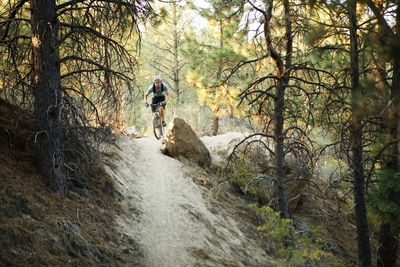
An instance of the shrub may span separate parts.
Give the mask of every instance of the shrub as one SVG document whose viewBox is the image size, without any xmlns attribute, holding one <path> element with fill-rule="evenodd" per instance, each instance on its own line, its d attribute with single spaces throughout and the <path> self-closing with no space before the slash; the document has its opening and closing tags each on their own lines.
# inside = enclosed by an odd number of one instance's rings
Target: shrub
<svg viewBox="0 0 400 267">
<path fill-rule="evenodd" d="M 279 258 L 279 266 L 339 266 L 342 264 L 335 260 L 332 253 L 324 251 L 324 243 L 321 237 L 319 228 L 310 229 L 306 231 L 297 231 L 291 219 L 285 219 L 280 217 L 280 215 L 269 207 L 265 206 L 259 207 L 253 203 L 250 208 L 256 212 L 259 216 L 263 217 L 265 221 L 263 225 L 258 228 L 262 236 L 272 239 L 276 249 L 276 255 L 275 256 Z"/>
</svg>

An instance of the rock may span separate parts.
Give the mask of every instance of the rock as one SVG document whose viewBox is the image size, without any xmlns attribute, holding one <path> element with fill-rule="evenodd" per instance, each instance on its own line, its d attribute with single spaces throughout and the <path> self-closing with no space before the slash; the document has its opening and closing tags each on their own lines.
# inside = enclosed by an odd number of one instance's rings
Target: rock
<svg viewBox="0 0 400 267">
<path fill-rule="evenodd" d="M 141 138 L 143 137 L 141 133 L 137 130 L 135 126 L 133 126 L 126 128 L 125 131 L 128 136 L 132 138 Z"/>
<path fill-rule="evenodd" d="M 210 153 L 206 147 L 193 130 L 190 125 L 186 123 L 183 119 L 179 118 L 175 118 L 167 133 L 165 141 L 166 148 L 168 151 L 169 155 L 182 161 L 182 158 L 192 162 L 202 167 L 209 168 L 211 163 L 211 158 Z"/>
<path fill-rule="evenodd" d="M 212 160 L 212 164 L 218 167 L 223 168 L 226 166 L 227 160 L 232 151 L 236 144 L 240 142 L 244 137 L 245 139 L 245 134 L 237 132 L 230 132 L 221 135 L 213 136 L 204 136 L 200 138 L 210 152 Z"/>
</svg>

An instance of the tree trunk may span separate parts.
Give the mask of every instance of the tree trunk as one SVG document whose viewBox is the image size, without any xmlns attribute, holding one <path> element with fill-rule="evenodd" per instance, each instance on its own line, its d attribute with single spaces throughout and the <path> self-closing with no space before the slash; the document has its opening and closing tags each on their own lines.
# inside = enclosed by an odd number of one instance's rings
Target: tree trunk
<svg viewBox="0 0 400 267">
<path fill-rule="evenodd" d="M 223 20 L 219 20 L 219 39 L 219 48 L 221 52 L 224 48 L 224 29 Z M 221 82 L 219 81 L 222 75 L 223 65 L 223 58 L 221 57 L 219 57 L 217 73 L 216 72 L 217 83 Z"/>
<path fill-rule="evenodd" d="M 211 136 L 215 136 L 218 134 L 219 126 L 219 119 L 220 121 L 219 111 L 221 107 L 220 106 L 216 106 L 218 107 L 214 110 L 214 116 L 212 129 L 209 135 Z M 219 41 L 219 48 L 222 52 L 222 50 L 224 47 L 224 42 L 223 37 L 224 33 L 223 22 L 222 20 L 219 20 L 219 28 L 220 32 Z M 223 64 L 223 60 L 224 59 L 220 58 L 218 63 L 218 67 L 216 75 L 217 84 L 219 81 L 222 75 Z"/>
<path fill-rule="evenodd" d="M 367 218 L 364 194 L 364 181 L 363 158 L 362 138 L 361 111 L 361 100 L 362 94 L 359 81 L 358 52 L 357 32 L 356 1 L 352 0 L 349 0 L 348 5 L 350 28 L 350 41 L 351 49 L 350 53 L 351 61 L 351 84 L 352 92 L 351 103 L 352 109 L 351 132 L 352 159 L 354 182 L 354 189 L 355 209 L 357 233 L 358 248 L 359 266 L 371 266 L 371 256 Z"/>
<path fill-rule="evenodd" d="M 381 225 L 379 240 L 379 243 L 377 259 L 377 265 L 380 267 L 393 266 L 397 266 L 398 234 L 391 226 L 391 225 L 387 223 Z M 388 125 L 389 135 L 392 141 L 399 140 L 400 102 L 400 64 L 397 58 L 395 59 L 393 65 L 393 76 L 391 90 L 391 97 L 392 105 L 389 110 L 389 120 Z M 400 173 L 399 152 L 399 144 L 397 143 L 391 147 L 389 160 L 386 164 L 387 168 L 392 170 L 396 173 Z M 388 197 L 400 206 L 400 194 L 394 190 L 388 193 Z M 400 7 L 397 5 L 396 16 L 396 37 L 398 36 L 400 28 Z M 400 1 L 398 0 L 398 5 Z"/>
<path fill-rule="evenodd" d="M 289 81 L 289 77 L 291 65 L 292 51 L 292 36 L 290 16 L 290 8 L 288 0 L 284 0 L 285 23 L 286 51 L 285 72 L 282 68 L 279 72 L 279 76 L 281 78 L 277 85 L 276 96 L 274 103 L 274 117 L 276 121 L 274 137 L 275 139 L 275 158 L 277 171 L 278 187 L 278 203 L 280 216 L 284 218 L 289 218 L 289 206 L 286 187 L 285 159 L 284 149 L 284 136 L 283 132 L 284 124 L 285 98 L 285 93 L 286 87 Z M 282 63 L 278 65 L 284 65 Z"/>
<path fill-rule="evenodd" d="M 35 135 L 36 153 L 36 161 L 39 171 L 49 182 L 56 193 L 62 196 L 66 196 L 66 180 L 64 162 L 64 132 L 62 122 L 62 91 L 60 77 L 59 52 L 57 43 L 58 29 L 58 24 L 55 0 L 31 0 L 33 62 L 34 70 L 33 87 L 35 99 L 34 108 L 36 137 Z"/>
<path fill-rule="evenodd" d="M 264 29 L 264 34 L 269 53 L 275 63 L 277 75 L 279 79 L 276 85 L 276 92 L 274 100 L 274 119 L 275 123 L 274 128 L 274 141 L 276 174 L 278 189 L 278 207 L 281 218 L 289 218 L 289 207 L 286 188 L 286 184 L 284 144 L 284 137 L 283 133 L 284 125 L 285 97 L 285 92 L 289 79 L 291 65 L 292 49 L 292 37 L 290 15 L 290 8 L 288 0 L 284 0 L 285 28 L 285 36 L 287 40 L 286 45 L 286 61 L 284 66 L 283 57 L 275 49 L 271 38 L 270 27 L 270 23 L 272 16 L 273 4 L 273 0 L 270 0 L 266 5 Z M 285 73 L 285 67 L 287 71 Z"/>
<path fill-rule="evenodd" d="M 390 98 L 393 103 L 389 109 L 389 117 L 386 130 L 392 141 L 399 140 L 400 116 L 399 117 L 400 108 L 400 67 L 398 55 L 395 55 L 393 62 L 393 73 Z M 397 266 L 398 232 L 396 234 L 389 223 L 385 223 L 381 225 L 377 258 L 377 266 L 382 267 L 393 266 Z M 366 1 L 371 10 L 374 14 L 382 31 L 381 45 L 383 46 L 387 45 L 387 40 L 399 40 L 400 22 L 400 1 L 396 0 L 396 24 L 394 29 L 390 26 L 381 9 L 374 1 Z M 399 143 L 395 143 L 391 149 L 389 159 L 389 161 L 385 162 L 385 168 L 390 169 L 398 173 L 400 168 L 399 155 Z M 388 192 L 386 193 L 392 195 L 392 199 L 400 206 L 400 195 L 396 192 Z"/>
<path fill-rule="evenodd" d="M 220 118 L 218 114 L 220 109 L 220 107 L 216 107 L 218 108 L 214 111 L 214 118 L 213 125 L 211 131 L 209 135 L 212 136 L 216 136 L 218 134 L 219 124 L 219 120 Z"/>
<path fill-rule="evenodd" d="M 275 154 L 275 160 L 277 180 L 278 190 L 278 207 L 281 218 L 289 218 L 289 208 L 287 195 L 286 188 L 286 181 L 284 159 L 285 159 L 284 150 L 284 138 L 283 134 L 284 116 L 284 103 L 285 85 L 280 82 L 279 83 L 276 96 L 274 103 L 274 113 L 275 127 L 274 132 Z"/>
<path fill-rule="evenodd" d="M 175 89 L 174 90 L 176 94 L 177 99 L 177 103 L 179 103 L 180 99 L 180 88 L 179 67 L 179 61 L 178 40 L 178 34 L 177 30 L 178 26 L 177 9 L 177 2 L 173 2 L 173 23 L 174 27 L 173 34 L 173 54 L 174 58 L 173 69 L 174 85 Z"/>
<path fill-rule="evenodd" d="M 377 259 L 377 266 L 379 267 L 398 266 L 397 263 L 397 259 L 398 241 L 396 237 L 392 231 L 390 224 L 382 224 L 380 228 L 379 243 Z"/>
<path fill-rule="evenodd" d="M 393 229 L 389 223 L 381 224 L 380 230 L 377 260 L 377 267 L 397 266 L 398 237 L 398 233 Z M 400 65 L 398 61 L 395 61 L 393 68 L 393 79 L 391 89 L 391 100 L 393 104 L 390 110 L 388 127 L 390 136 L 393 141 L 399 139 L 399 122 L 400 118 L 399 114 L 400 110 Z M 392 145 L 390 152 L 389 160 L 386 164 L 387 168 L 392 170 L 396 173 L 400 173 L 399 154 L 399 143 Z M 397 191 L 387 192 L 389 198 L 400 206 L 400 196 Z"/>
</svg>

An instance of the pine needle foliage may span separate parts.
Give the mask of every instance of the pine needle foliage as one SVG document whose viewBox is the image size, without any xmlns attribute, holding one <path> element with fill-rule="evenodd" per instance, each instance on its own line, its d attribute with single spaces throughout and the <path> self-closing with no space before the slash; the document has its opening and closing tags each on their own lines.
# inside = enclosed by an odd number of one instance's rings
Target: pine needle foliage
<svg viewBox="0 0 400 267">
<path fill-rule="evenodd" d="M 374 222 L 378 224 L 390 224 L 392 232 L 397 235 L 400 233 L 400 205 L 394 201 L 396 195 L 398 196 L 400 193 L 400 173 L 395 173 L 393 170 L 387 169 L 378 171 L 378 183 L 375 184 L 370 195 L 369 202 L 369 208 L 371 216 Z"/>
<path fill-rule="evenodd" d="M 319 228 L 312 228 L 302 231 L 298 231 L 293 224 L 293 220 L 283 218 L 271 208 L 267 206 L 258 207 L 257 205 L 253 204 L 248 206 L 259 216 L 265 219 L 264 224 L 258 228 L 262 236 L 272 240 L 275 245 L 276 255 L 279 259 L 278 266 L 342 266 L 342 264 L 334 259 L 333 254 L 324 250 L 324 243 L 321 237 L 320 230 Z"/>
</svg>

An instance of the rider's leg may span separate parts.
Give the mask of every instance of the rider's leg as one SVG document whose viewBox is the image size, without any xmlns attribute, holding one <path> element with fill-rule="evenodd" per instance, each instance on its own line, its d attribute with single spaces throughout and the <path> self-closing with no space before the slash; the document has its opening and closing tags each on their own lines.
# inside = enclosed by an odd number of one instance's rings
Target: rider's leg
<svg viewBox="0 0 400 267">
<path fill-rule="evenodd" d="M 164 109 L 161 105 L 160 107 L 161 114 L 162 120 L 163 121 L 165 121 L 164 114 Z"/>
</svg>

